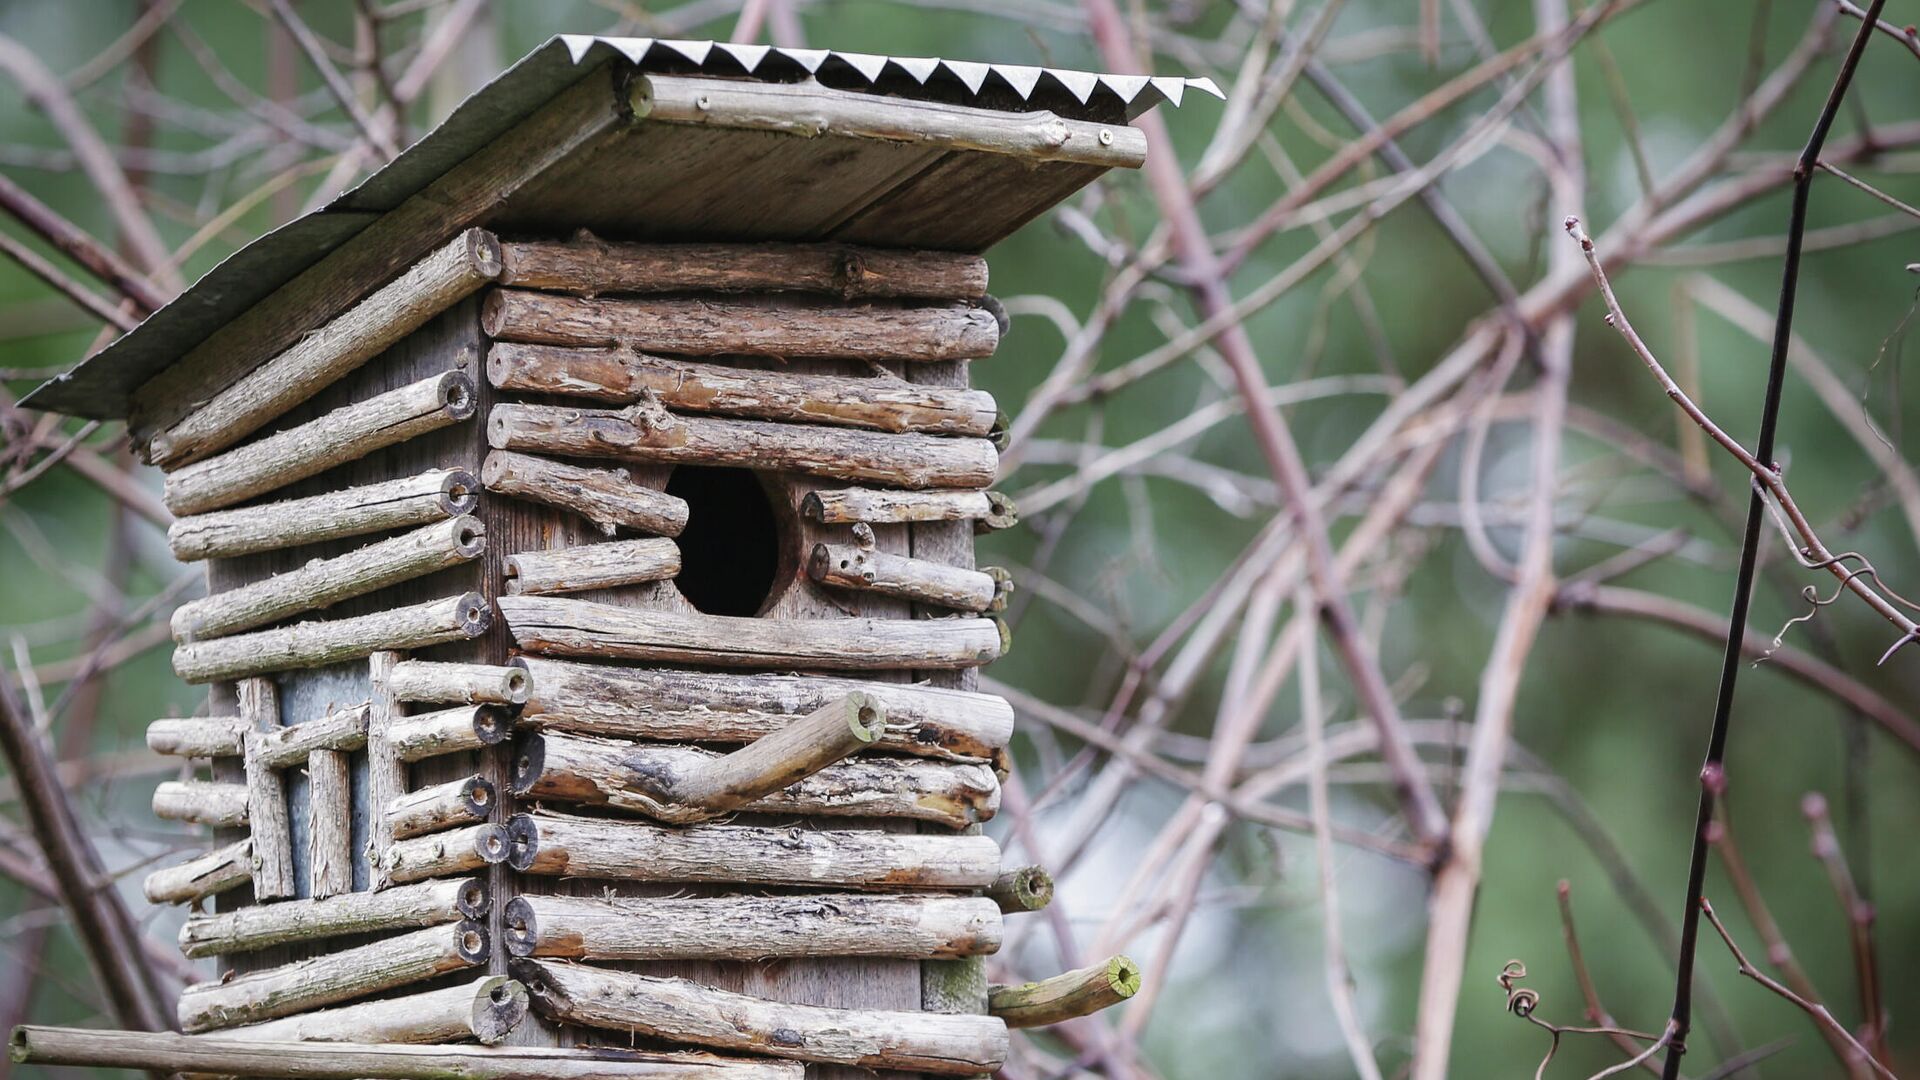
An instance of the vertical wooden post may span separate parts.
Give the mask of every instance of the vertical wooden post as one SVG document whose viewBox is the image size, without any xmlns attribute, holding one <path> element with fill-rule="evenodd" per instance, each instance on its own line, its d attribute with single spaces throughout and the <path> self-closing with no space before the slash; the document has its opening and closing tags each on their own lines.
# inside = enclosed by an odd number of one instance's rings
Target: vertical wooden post
<svg viewBox="0 0 1920 1080">
<path fill-rule="evenodd" d="M 401 657 L 400 653 L 384 651 L 370 655 L 371 710 L 367 745 L 368 765 L 368 821 L 369 849 L 367 855 L 371 889 L 383 889 L 392 884 L 386 857 L 394 839 L 386 811 L 396 799 L 407 791 L 407 765 L 395 754 L 391 739 L 391 730 L 395 720 L 403 713 L 403 707 L 389 690 L 389 676 Z"/>
<path fill-rule="evenodd" d="M 293 869 L 290 817 L 284 778 L 261 758 L 265 747 L 261 736 L 281 727 L 278 693 L 274 683 L 267 677 L 248 677 L 237 682 L 239 710 L 249 729 L 246 737 L 245 758 L 249 827 L 252 837 L 253 885 L 255 899 L 261 901 L 289 898 L 298 894 Z"/>
<path fill-rule="evenodd" d="M 318 899 L 353 891 L 351 828 L 352 814 L 348 753 L 336 750 L 314 750 L 307 758 L 309 785 L 309 895 Z"/>
</svg>

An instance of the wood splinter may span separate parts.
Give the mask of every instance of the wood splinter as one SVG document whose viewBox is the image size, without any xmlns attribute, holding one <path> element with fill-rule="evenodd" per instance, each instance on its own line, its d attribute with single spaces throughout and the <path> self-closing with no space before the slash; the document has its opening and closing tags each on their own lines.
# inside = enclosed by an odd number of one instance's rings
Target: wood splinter
<svg viewBox="0 0 1920 1080">
<path fill-rule="evenodd" d="M 961 611 L 984 613 L 1004 603 L 997 578 L 986 572 L 879 551 L 871 527 L 864 523 L 853 526 L 854 545 L 816 543 L 806 564 L 810 579 L 827 586 L 873 592 Z"/>
<path fill-rule="evenodd" d="M 643 538 L 587 544 L 544 551 L 525 551 L 505 557 L 506 590 L 509 594 L 542 595 L 567 593 L 665 580 L 675 577 L 681 572 L 680 548 L 671 538 Z"/>
<path fill-rule="evenodd" d="M 396 663 L 387 677 L 387 691 L 397 701 L 414 703 L 523 705 L 531 696 L 531 686 L 525 663 L 517 660 L 497 665 L 406 660 Z"/>
<path fill-rule="evenodd" d="M 1051 1025 L 1086 1016 L 1131 998 L 1141 987 L 1142 973 L 1138 965 L 1126 956 L 1115 956 L 1106 961 L 1040 981 L 1016 985 L 994 985 L 989 988 L 988 1012 L 1001 1019 L 1010 1027 L 1023 1028 Z"/>
<path fill-rule="evenodd" d="M 1054 891 L 1054 882 L 1049 872 L 1038 865 L 1028 865 L 1008 870 L 1000 873 L 986 890 L 986 895 L 995 902 L 1003 913 L 1012 914 L 1042 910 L 1050 904 Z"/>
<path fill-rule="evenodd" d="M 517 958 L 510 968 L 527 986 L 538 1012 L 560 1022 L 652 1036 L 670 1041 L 818 1063 L 966 1076 L 995 1072 L 1006 1060 L 1009 1041 L 1007 1026 L 996 1017 L 911 1011 L 853 1010 L 784 1003 L 721 990 L 684 980 L 604 970 L 584 965 Z"/>
<path fill-rule="evenodd" d="M 420 789 L 406 794 L 395 800 L 386 810 L 389 828 L 394 839 L 402 840 L 474 822 L 485 822 L 497 800 L 493 785 L 483 777 L 473 776 Z"/>
<path fill-rule="evenodd" d="M 689 507 L 685 501 L 635 482 L 626 468 L 591 468 L 507 450 L 492 450 L 482 464 L 482 483 L 487 491 L 549 505 L 584 518 L 610 537 L 622 528 L 659 536 L 678 537 L 688 521 Z"/>
<path fill-rule="evenodd" d="M 503 975 L 483 976 L 463 984 L 390 999 L 372 1001 L 223 1030 L 222 1038 L 273 1041 L 316 1042 L 368 1042 L 392 1044 L 426 1044 L 472 1040 L 488 1046 L 500 1043 L 523 1021 L 529 1009 L 530 997 L 522 984 Z"/>
</svg>

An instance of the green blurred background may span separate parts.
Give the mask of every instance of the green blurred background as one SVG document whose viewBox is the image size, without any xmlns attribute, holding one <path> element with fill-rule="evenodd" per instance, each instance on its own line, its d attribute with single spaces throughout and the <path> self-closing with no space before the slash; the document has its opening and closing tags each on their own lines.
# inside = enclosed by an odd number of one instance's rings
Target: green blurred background
<svg viewBox="0 0 1920 1080">
<path fill-rule="evenodd" d="M 1734 818 L 1758 883 L 1809 973 L 1844 1021 L 1859 1020 L 1843 918 L 1809 847 L 1801 796 L 1824 792 L 1881 913 L 1876 929 L 1897 1060 L 1920 1070 L 1920 990 L 1905 965 L 1920 947 L 1920 783 L 1914 752 L 1873 731 L 1853 734 L 1842 710 L 1761 666 L 1744 676 L 1729 762 Z M 1567 614 L 1549 620 L 1520 695 L 1515 738 L 1572 785 L 1671 920 L 1677 920 L 1718 649 L 1660 627 Z M 1167 1078 L 1350 1076 L 1322 981 L 1321 924 L 1311 839 L 1236 826 L 1210 876 L 1142 1045 L 1145 1064 Z M 1453 1055 L 1456 1076 L 1530 1076 L 1547 1036 L 1504 1012 L 1495 976 L 1508 958 L 1525 960 L 1545 1017 L 1581 1021 L 1555 907 L 1555 882 L 1571 881 L 1584 944 L 1607 1006 L 1623 1025 L 1658 1031 L 1670 1000 L 1672 959 L 1643 929 L 1564 818 L 1524 782 L 1503 796 L 1489 846 Z M 10 668 L 29 660 L 53 699 L 88 627 L 88 595 L 119 588 L 127 612 L 181 577 L 158 529 L 112 511 L 95 487 L 59 468 L 0 503 L 0 624 Z M 1045 574 L 1140 646 L 1199 596 L 1272 513 L 1270 504 L 1221 498 L 1156 474 L 1104 481 L 1065 526 Z M 1738 99 L 1757 0 L 1653 0 L 1603 32 L 1638 117 L 1654 175 L 1664 175 L 1720 123 Z M 1471 703 L 1504 595 L 1447 524 L 1456 497 L 1451 450 L 1404 545 L 1430 544 L 1386 619 L 1384 658 L 1389 676 L 1412 687 L 1408 716 L 1437 719 Z M 99 721 L 71 786 L 135 906 L 170 940 L 175 912 L 152 912 L 138 897 L 139 865 L 189 840 L 147 814 L 156 768 L 141 741 L 150 718 L 194 712 L 203 696 L 170 676 L 165 648 L 151 648 L 100 681 Z M 1600 537 L 1685 527 L 1696 537 L 1678 557 L 1633 573 L 1627 583 L 1724 611 L 1735 548 L 1720 520 L 1598 441 L 1569 438 L 1563 501 L 1570 526 L 1555 555 L 1563 575 L 1619 550 Z M 1913 310 L 1920 248 L 1911 233 L 1807 257 L 1797 325 L 1896 440 L 1903 420 L 1901 327 Z M 810 46 L 1101 69 L 1072 4 L 820 2 L 800 10 Z M 1393 362 L 1409 377 L 1428 369 L 1491 304 L 1488 295 L 1425 215 L 1409 202 L 1357 247 Z M 1341 848 L 1344 917 L 1365 1024 L 1390 1075 L 1406 1058 L 1425 922 L 1424 878 L 1415 868 Z M 1834 546 L 1867 551 L 1896 589 L 1916 584 L 1915 538 L 1884 498 L 1852 514 L 1877 478 L 1853 437 L 1793 379 L 1780 432 L 1796 493 Z M 991 673 L 1037 697 L 1099 716 L 1121 671 L 1104 632 L 1031 582 L 1013 653 Z M 1543 271 L 1543 244 L 1563 243 L 1533 162 L 1498 146 L 1449 178 L 1443 188 L 1523 288 Z M 1376 344 L 1324 272 L 1249 323 L 1270 380 L 1379 371 Z M 0 265 L 0 361 L 13 397 L 90 348 L 97 327 L 11 263 Z M 1062 411 L 1040 430 L 1051 462 L 1081 439 L 1123 446 L 1224 395 L 1201 365 L 1186 361 L 1099 404 Z M 1109 271 L 1098 254 L 1049 216 L 990 253 L 994 292 L 1021 313 L 1047 295 L 1084 318 Z M 1181 793 L 1140 779 L 1060 893 L 1075 928 L 1088 938 Z M 1669 446 L 1676 435 L 1672 410 L 1590 301 L 1583 305 L 1573 399 Z M 1731 959 L 1709 937 L 1700 968 L 1748 1047 L 1792 1039 L 1753 1076 L 1839 1075 L 1806 1018 L 1733 974 Z M 82 225 L 111 237 L 111 220 L 75 174 L 52 171 L 59 136 L 11 85 L 0 85 L 0 170 Z M 484 37 L 459 57 L 471 85 L 557 32 L 650 32 L 632 20 L 672 9 L 502 1 Z M 28 44 L 55 73 L 82 66 L 130 25 L 136 5 L 105 0 L 0 3 L 0 31 Z M 1591 195 L 1581 214 L 1600 232 L 1640 190 L 1601 65 L 1584 49 L 1576 61 Z M 1766 347 L 1704 312 L 1696 320 L 1706 407 L 1745 438 L 1756 426 Z M 1157 27 L 1157 69 L 1232 78 L 1239 50 L 1226 3 L 1151 3 L 1133 10 Z M 1338 59 L 1334 71 L 1380 117 L 1474 62 L 1452 21 L 1437 70 L 1409 49 Z M 250 154 L 226 168 L 149 176 L 155 220 L 175 243 L 275 171 Z M 1838 604 L 1819 616 L 1851 671 L 1901 704 L 1920 700 L 1920 651 L 1872 668 L 1891 635 L 1861 607 Z M 1920 97 L 1920 62 L 1883 38 L 1870 49 L 1839 132 L 1912 119 Z M 188 0 L 179 14 L 249 87 L 267 86 L 265 22 L 243 2 Z M 1013 412 L 1058 360 L 1063 336 L 1047 318 L 1027 314 L 975 378 Z M 40 1023 L 102 1023 L 84 960 L 62 932 L 38 974 L 29 1017 Z M 1302 404 L 1289 414 L 1310 463 L 1330 463 L 1380 407 L 1378 396 Z M 1656 351 L 1677 351 L 1671 288 L 1689 270 L 1643 266 L 1621 275 L 1621 298 Z M 1138 176 L 1113 176 L 1075 203 L 1119 239 L 1137 241 L 1153 228 L 1154 206 Z M 1253 159 L 1202 205 L 1215 232 L 1248 222 L 1286 189 L 1269 166 Z M 161 35 L 155 82 L 171 99 L 226 116 L 234 108 L 172 37 Z M 1262 488 L 1265 469 L 1240 420 L 1226 421 L 1179 451 Z M 1830 55 L 1746 149 L 1796 151 L 1835 67 Z M 1304 169 L 1331 153 L 1314 128 L 1350 131 L 1306 91 L 1269 134 Z M 188 262 L 189 279 L 305 201 L 312 176 L 237 219 Z M 1413 23 L 1412 0 L 1352 0 L 1335 23 L 1335 42 L 1389 37 Z M 1510 497 L 1526 483 L 1527 429 L 1497 425 L 1486 450 L 1486 498 Z M 1222 106 L 1200 96 L 1162 114 L 1189 166 L 1209 140 Z M 1403 139 L 1416 161 L 1445 148 L 1496 95 L 1485 90 Z M 1166 339 L 1143 301 L 1101 345 L 1101 368 L 1112 368 Z M 1786 198 L 1762 199 L 1688 242 L 1778 234 L 1785 226 Z M 1375 828 L 1392 814 L 1376 776 L 1335 788 L 1341 820 Z M 1770 311 L 1779 263 L 1765 257 L 1705 269 Z M 1831 181 L 1815 188 L 1815 227 L 1879 216 L 1886 209 Z M 60 912 L 0 881 L 0 945 Z M 1243 293 L 1312 246 L 1301 229 L 1265 245 L 1234 281 Z M 1774 62 L 1802 35 L 1815 4 L 1775 0 L 1763 40 Z M 1039 791 L 1074 743 L 1049 737 L 1018 744 L 1027 790 Z M 1530 3 L 1474 0 L 1500 46 L 1532 34 Z M 1044 516 L 982 542 L 982 561 L 1029 564 Z M 1549 1075 L 1583 1076 L 1618 1059 L 1603 1039 L 1569 1040 Z M 111 142 L 125 118 L 118 71 L 80 95 Z M 1776 579 L 1763 583 L 1753 625 L 1767 635 L 1805 606 Z M 1225 661 L 1180 713 L 1177 732 L 1209 734 Z M 1911 151 L 1868 171 L 1888 192 L 1919 202 Z M 351 5 L 311 1 L 300 10 L 322 33 L 350 42 Z M 190 155 L 220 141 L 215 124 L 202 134 L 163 121 L 155 148 Z M 1052 971 L 1051 937 L 1031 926 L 1010 956 L 1027 973 Z M 459 99 L 460 79 L 447 79 L 412 118 L 416 135 Z M 1000 485 L 1016 495 L 1068 470 L 1032 460 Z M 675 36 L 727 36 L 736 10 L 711 4 L 712 21 L 672 27 Z M 1039 810 L 1040 830 L 1071 817 L 1081 775 Z M 1266 739 L 1293 732 L 1298 714 L 1290 687 L 1262 728 Z M 1729 893 L 1719 906 L 1752 955 L 1763 951 Z M 1735 466 L 1713 462 L 1729 506 L 1745 505 Z M 1696 1076 L 1723 1052 L 1701 1033 L 1689 1061 Z M 1127 945 L 1136 958 L 1156 952 L 1151 933 Z M 1896 2 L 1888 18 L 1914 22 L 1920 10 Z M 303 92 L 320 85 L 304 63 L 295 75 Z M 1516 533 L 1500 526 L 1494 539 L 1511 554 Z M 1184 298 L 1160 291 L 1191 326 Z M 1708 895 L 1728 892 L 1716 866 Z"/>
</svg>

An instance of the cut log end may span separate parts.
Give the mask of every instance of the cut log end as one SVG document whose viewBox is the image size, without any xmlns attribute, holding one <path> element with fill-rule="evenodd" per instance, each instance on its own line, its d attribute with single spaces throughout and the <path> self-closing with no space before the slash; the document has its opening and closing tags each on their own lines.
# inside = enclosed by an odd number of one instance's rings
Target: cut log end
<svg viewBox="0 0 1920 1080">
<path fill-rule="evenodd" d="M 1003 871 L 987 890 L 987 895 L 997 903 L 1003 913 L 1010 914 L 1043 910 L 1050 903 L 1054 892 L 1054 882 L 1049 872 L 1036 864 Z"/>
<path fill-rule="evenodd" d="M 520 1025 L 530 1010 L 530 996 L 524 984 L 504 976 L 494 976 L 488 980 L 481 994 L 476 995 L 471 1020 L 471 1028 L 476 1040 L 485 1045 L 493 1045 L 501 1042 Z"/>
<path fill-rule="evenodd" d="M 503 943 L 509 956 L 517 958 L 533 957 L 538 947 L 540 935 L 537 915 L 532 904 L 523 897 L 517 896 L 508 902 L 503 911 Z"/>
<path fill-rule="evenodd" d="M 1022 1028 L 1052 1025 L 1088 1015 L 1127 1000 L 1137 993 L 1142 983 L 1142 970 L 1131 958 L 1121 955 L 1107 961 L 1040 981 L 1013 986 L 994 986 L 989 989 L 988 1014 L 1000 1017 L 1010 1027 Z"/>
<path fill-rule="evenodd" d="M 502 852 L 507 866 L 516 871 L 525 872 L 533 866 L 540 851 L 540 841 L 538 825 L 530 815 L 520 814 L 510 818 L 501 833 Z"/>
</svg>

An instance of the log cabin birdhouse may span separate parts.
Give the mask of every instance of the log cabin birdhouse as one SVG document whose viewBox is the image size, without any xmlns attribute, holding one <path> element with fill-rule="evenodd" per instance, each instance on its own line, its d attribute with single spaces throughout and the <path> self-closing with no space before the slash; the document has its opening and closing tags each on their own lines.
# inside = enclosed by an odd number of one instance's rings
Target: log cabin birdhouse
<svg viewBox="0 0 1920 1080">
<path fill-rule="evenodd" d="M 974 565 L 974 535 L 1013 524 L 1015 507 L 993 489 L 1004 416 L 967 375 L 1007 331 L 981 252 L 1109 169 L 1139 167 L 1147 146 L 1128 118 L 1205 82 L 711 43 L 560 37 L 532 53 L 364 184 L 238 252 L 171 304 L 26 403 L 88 417 L 123 417 L 163 481 L 174 554 L 206 565 L 208 592 L 173 615 L 176 674 L 211 691 L 205 715 L 152 723 L 151 748 L 202 764 L 199 778 L 160 785 L 154 813 L 211 830 L 206 851 L 146 878 L 152 903 L 190 905 L 180 946 L 218 966 L 178 1000 L 179 1036 L 21 1028 L 13 1052 L 23 1060 L 278 1076 L 795 1077 L 847 1067 L 976 1076 L 1005 1060 L 1008 1027 L 1076 1016 L 1131 994 L 1139 975 L 1123 958 L 1040 984 L 989 989 L 979 958 L 999 947 L 1003 915 L 1043 905 L 1051 885 L 1040 868 L 1009 866 L 979 824 L 994 814 L 1013 710 L 975 687 L 977 669 L 1005 652 L 1006 573 Z"/>
</svg>

